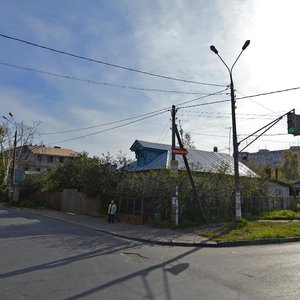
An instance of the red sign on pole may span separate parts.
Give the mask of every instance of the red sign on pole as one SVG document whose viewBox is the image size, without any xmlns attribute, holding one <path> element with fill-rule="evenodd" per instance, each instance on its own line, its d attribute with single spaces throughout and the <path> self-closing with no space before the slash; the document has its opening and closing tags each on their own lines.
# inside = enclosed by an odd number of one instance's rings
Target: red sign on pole
<svg viewBox="0 0 300 300">
<path fill-rule="evenodd" d="M 184 148 L 182 148 L 172 147 L 172 154 L 179 155 L 184 155 L 188 154 L 188 150 Z"/>
</svg>

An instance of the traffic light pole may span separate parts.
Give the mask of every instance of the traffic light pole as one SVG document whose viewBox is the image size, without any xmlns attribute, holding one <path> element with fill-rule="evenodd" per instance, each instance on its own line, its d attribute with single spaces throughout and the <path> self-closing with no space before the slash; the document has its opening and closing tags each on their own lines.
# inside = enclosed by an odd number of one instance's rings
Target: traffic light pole
<svg viewBox="0 0 300 300">
<path fill-rule="evenodd" d="M 249 143 L 242 149 L 239 152 L 239 153 L 242 152 L 253 143 L 266 132 L 269 130 L 281 120 L 282 120 L 283 117 L 287 115 L 288 117 L 290 113 L 291 114 L 295 115 L 295 110 L 294 109 L 282 115 L 276 119 L 272 121 L 266 125 L 257 130 L 245 138 L 241 140 L 238 144 L 238 145 L 245 141 L 246 140 L 250 137 L 254 135 L 264 129 L 266 129 L 253 140 Z M 294 124 L 293 125 L 294 127 Z"/>
</svg>

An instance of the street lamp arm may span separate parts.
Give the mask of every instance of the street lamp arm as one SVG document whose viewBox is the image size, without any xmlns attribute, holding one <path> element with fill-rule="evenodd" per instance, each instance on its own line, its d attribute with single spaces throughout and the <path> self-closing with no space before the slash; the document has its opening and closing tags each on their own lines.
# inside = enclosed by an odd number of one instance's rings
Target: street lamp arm
<svg viewBox="0 0 300 300">
<path fill-rule="evenodd" d="M 249 46 L 250 42 L 250 40 L 247 40 L 244 44 L 240 53 L 233 64 L 231 68 L 231 73 L 233 69 L 233 68 L 240 57 L 245 49 Z"/>
<path fill-rule="evenodd" d="M 241 208 L 240 189 L 239 166 L 238 155 L 239 151 L 238 150 L 239 144 L 237 140 L 236 120 L 235 111 L 235 104 L 234 85 L 232 77 L 232 71 L 236 63 L 245 49 L 247 48 L 250 43 L 250 40 L 247 40 L 244 44 L 240 53 L 237 57 L 230 69 L 228 66 L 219 54 L 217 49 L 212 45 L 210 47 L 211 51 L 215 53 L 226 67 L 229 73 L 230 77 L 230 89 L 231 101 L 232 121 L 232 125 L 233 147 L 234 170 L 235 191 L 234 189 L 235 198 L 235 202 L 236 220 L 240 220 L 242 215 Z"/>
<path fill-rule="evenodd" d="M 7 116 L 2 116 L 2 118 L 3 118 L 7 121 L 13 125 L 17 128 L 18 127 L 17 124 L 14 119 L 11 120 L 6 117 Z"/>
</svg>

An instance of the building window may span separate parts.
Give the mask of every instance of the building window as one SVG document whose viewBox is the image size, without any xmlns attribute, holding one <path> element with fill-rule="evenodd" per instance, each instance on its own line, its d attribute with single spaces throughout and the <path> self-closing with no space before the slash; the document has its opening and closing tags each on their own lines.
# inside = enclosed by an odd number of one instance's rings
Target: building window
<svg viewBox="0 0 300 300">
<path fill-rule="evenodd" d="M 38 155 L 37 157 L 37 161 L 40 162 L 42 161 L 42 155 Z"/>
<path fill-rule="evenodd" d="M 63 157 L 59 157 L 59 162 L 62 163 L 64 162 L 64 158 Z"/>
<path fill-rule="evenodd" d="M 53 163 L 53 156 L 48 156 L 48 163 Z"/>
</svg>

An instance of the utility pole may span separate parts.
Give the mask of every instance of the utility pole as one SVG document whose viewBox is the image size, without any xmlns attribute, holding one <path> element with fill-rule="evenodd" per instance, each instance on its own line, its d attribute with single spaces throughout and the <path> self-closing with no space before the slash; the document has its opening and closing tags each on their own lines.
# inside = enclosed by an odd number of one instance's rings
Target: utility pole
<svg viewBox="0 0 300 300">
<path fill-rule="evenodd" d="M 172 117 L 172 150 L 171 171 L 171 175 L 173 178 L 171 189 L 172 197 L 171 195 L 172 207 L 172 219 L 178 226 L 178 214 L 179 210 L 178 205 L 178 189 L 176 180 L 178 172 L 178 161 L 176 161 L 176 153 L 183 156 L 183 160 L 185 164 L 186 168 L 188 174 L 192 189 L 194 193 L 196 202 L 198 206 L 200 215 L 202 219 L 205 219 L 203 209 L 199 198 L 189 165 L 186 156 L 188 152 L 184 147 L 178 128 L 176 124 L 176 110 L 175 105 L 172 105 L 171 115 Z M 178 141 L 180 149 L 176 147 L 176 136 Z"/>
<path fill-rule="evenodd" d="M 185 155 L 183 155 L 183 161 L 184 161 L 187 172 L 194 195 L 199 211 L 200 217 L 201 215 L 202 220 L 205 220 L 205 217 L 202 205 L 200 200 L 198 194 L 195 183 L 193 179 L 191 169 L 190 169 L 188 161 Z M 184 149 L 184 146 L 182 141 L 176 124 L 175 125 L 175 131 L 178 141 L 180 148 Z"/>
<path fill-rule="evenodd" d="M 14 194 L 15 186 L 15 174 L 16 156 L 17 138 L 17 123 L 16 123 L 14 118 L 11 112 L 9 112 L 9 117 L 10 115 L 11 120 L 6 117 L 7 116 L 1 116 L 10 123 L 15 126 L 14 140 L 13 153 L 12 170 L 11 178 L 12 190 Z"/>
<path fill-rule="evenodd" d="M 172 221 L 175 222 L 176 226 L 178 225 L 178 186 L 177 188 L 178 161 L 176 161 L 176 155 L 172 152 L 171 168 L 175 175 L 172 175 L 171 192 L 172 215 Z M 172 148 L 176 148 L 176 138 L 175 140 L 176 134 L 176 110 L 175 105 L 172 105 L 171 115 L 172 121 Z"/>
</svg>

